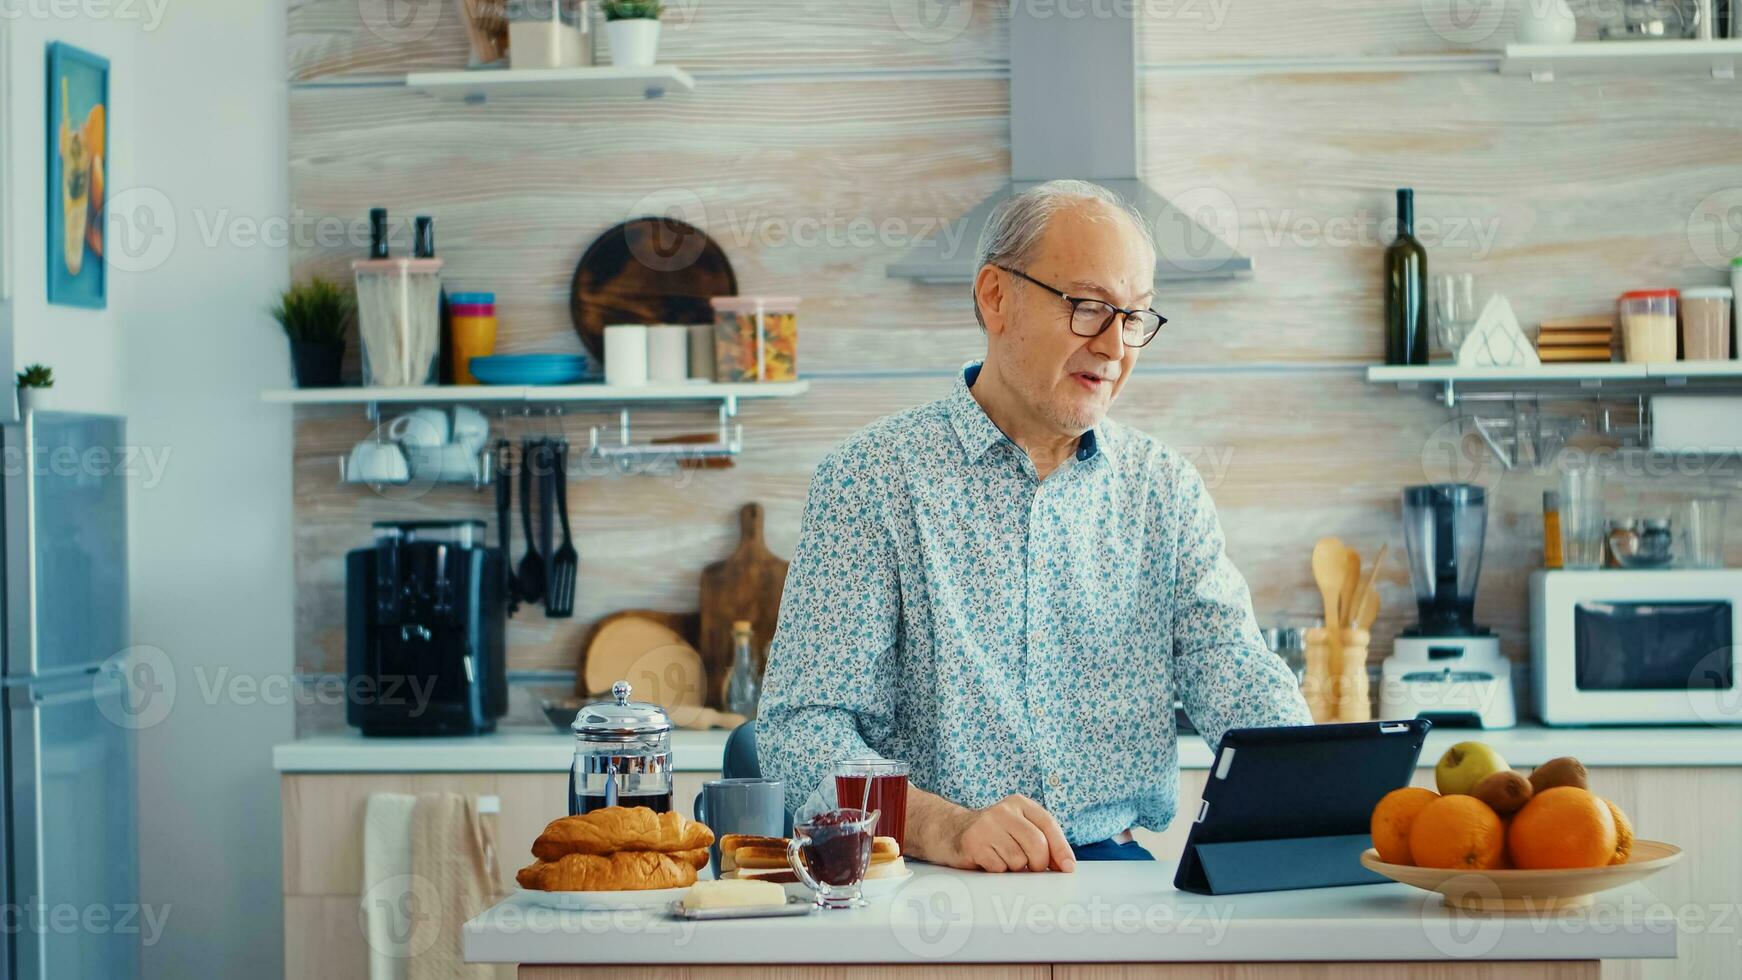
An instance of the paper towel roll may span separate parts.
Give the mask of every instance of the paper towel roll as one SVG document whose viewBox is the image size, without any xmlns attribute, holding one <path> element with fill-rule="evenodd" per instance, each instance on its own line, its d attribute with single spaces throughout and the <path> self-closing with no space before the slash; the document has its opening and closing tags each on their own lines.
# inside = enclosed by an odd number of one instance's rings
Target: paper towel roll
<svg viewBox="0 0 1742 980">
<path fill-rule="evenodd" d="M 642 386 L 648 382 L 648 327 L 640 324 L 609 325 L 604 328 L 605 350 L 605 380 L 608 385 L 623 386 Z"/>
<path fill-rule="evenodd" d="M 655 382 L 682 382 L 688 379 L 689 364 L 689 328 L 681 325 L 655 325 L 648 328 L 647 345 L 648 377 Z"/>
</svg>

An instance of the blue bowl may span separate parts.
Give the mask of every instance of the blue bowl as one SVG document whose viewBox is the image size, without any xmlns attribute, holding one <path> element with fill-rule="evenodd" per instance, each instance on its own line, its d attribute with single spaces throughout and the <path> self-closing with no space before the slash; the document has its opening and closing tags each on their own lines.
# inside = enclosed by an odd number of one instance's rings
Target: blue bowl
<svg viewBox="0 0 1742 980">
<path fill-rule="evenodd" d="M 591 362 L 587 356 L 574 354 L 525 354 L 521 355 L 497 355 L 473 358 L 469 363 L 469 370 L 479 382 L 489 385 L 524 385 L 529 386 L 569 384 L 591 380 Z"/>
</svg>

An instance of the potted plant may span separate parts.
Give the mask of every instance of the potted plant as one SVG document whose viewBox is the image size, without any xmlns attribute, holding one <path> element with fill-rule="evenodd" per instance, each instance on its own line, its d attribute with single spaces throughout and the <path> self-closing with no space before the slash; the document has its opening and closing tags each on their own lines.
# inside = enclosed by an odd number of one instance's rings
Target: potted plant
<svg viewBox="0 0 1742 980">
<path fill-rule="evenodd" d="M 322 278 L 316 277 L 304 283 L 292 285 L 269 312 L 284 330 L 289 340 L 295 378 L 298 388 L 338 387 L 345 346 L 345 338 L 355 318 L 356 304 L 353 294 Z"/>
<path fill-rule="evenodd" d="M 49 390 L 53 388 L 54 382 L 52 369 L 43 364 L 30 364 L 16 374 L 18 408 L 21 419 L 34 411 L 50 408 L 49 399 Z"/>
<path fill-rule="evenodd" d="M 660 26 L 659 18 L 663 8 L 658 0 L 604 0 L 603 5 L 613 65 L 627 67 L 646 67 L 655 64 Z"/>
</svg>

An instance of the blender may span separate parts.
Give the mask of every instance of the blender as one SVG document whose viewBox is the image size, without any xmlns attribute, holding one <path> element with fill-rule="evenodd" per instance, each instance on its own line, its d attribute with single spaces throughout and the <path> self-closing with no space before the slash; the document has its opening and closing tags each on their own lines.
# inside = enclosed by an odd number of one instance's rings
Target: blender
<svg viewBox="0 0 1742 980">
<path fill-rule="evenodd" d="M 1379 701 L 1380 717 L 1387 719 L 1425 718 L 1439 725 L 1487 728 L 1511 728 L 1516 721 L 1510 666 L 1491 631 L 1475 623 L 1473 608 L 1484 543 L 1486 518 L 1486 490 L 1471 484 L 1434 484 L 1404 488 L 1402 495 L 1403 528 L 1409 568 L 1418 610 L 1418 622 L 1395 639 L 1392 654 L 1382 665 Z"/>
</svg>

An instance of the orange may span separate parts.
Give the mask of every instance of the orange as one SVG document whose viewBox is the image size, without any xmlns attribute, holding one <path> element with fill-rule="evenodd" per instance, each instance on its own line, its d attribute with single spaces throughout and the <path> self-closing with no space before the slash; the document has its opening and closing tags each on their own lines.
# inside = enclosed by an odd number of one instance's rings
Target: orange
<svg viewBox="0 0 1742 980">
<path fill-rule="evenodd" d="M 1609 864 L 1617 852 L 1618 842 L 1616 823 L 1607 802 L 1586 790 L 1568 786 L 1558 786 L 1536 794 L 1513 818 L 1508 837 L 1509 854 L 1520 869 L 1559 869 L 1597 867 Z"/>
<path fill-rule="evenodd" d="M 1621 809 L 1610 800 L 1605 799 L 1616 828 L 1617 840 L 1615 851 L 1609 862 L 1611 865 L 1628 863 L 1635 839 L 1634 830 L 1629 819 Z"/>
<path fill-rule="evenodd" d="M 1384 796 L 1375 807 L 1370 819 L 1370 834 L 1380 860 L 1391 864 L 1410 865 L 1415 863 L 1411 855 L 1409 839 L 1412 824 L 1422 809 L 1440 796 L 1434 791 L 1419 787 L 1406 787 L 1392 791 Z"/>
<path fill-rule="evenodd" d="M 1503 862 L 1506 834 L 1501 818 L 1486 804 L 1474 797 L 1463 795 L 1446 795 L 1432 801 L 1417 815 L 1410 832 L 1410 851 L 1416 866 L 1468 870 L 1494 869 Z"/>
</svg>

